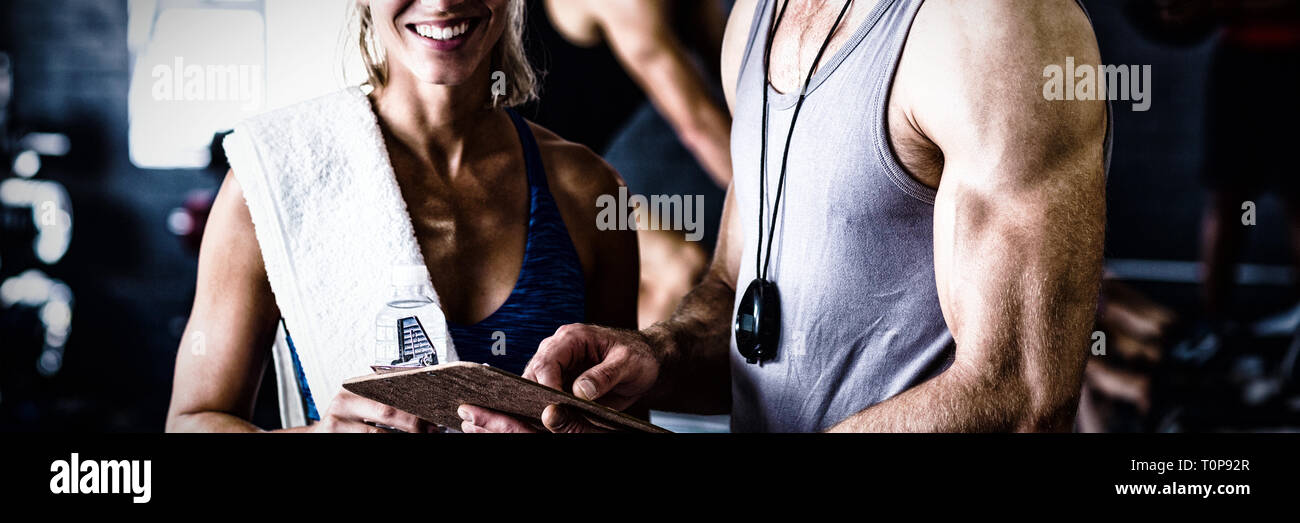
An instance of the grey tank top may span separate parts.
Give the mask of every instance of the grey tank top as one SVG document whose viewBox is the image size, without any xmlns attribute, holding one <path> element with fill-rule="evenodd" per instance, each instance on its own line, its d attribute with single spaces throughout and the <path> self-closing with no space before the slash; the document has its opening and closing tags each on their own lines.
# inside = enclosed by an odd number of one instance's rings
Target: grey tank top
<svg viewBox="0 0 1300 523">
<path fill-rule="evenodd" d="M 897 161 L 888 142 L 887 99 L 903 45 L 922 0 L 880 0 L 859 28 L 840 28 L 855 31 L 835 54 L 826 56 L 812 78 L 790 146 L 785 192 L 777 216 L 768 278 L 777 284 L 781 301 L 781 341 L 776 357 L 760 365 L 747 364 L 736 350 L 733 330 L 730 353 L 733 431 L 817 432 L 944 371 L 951 363 L 956 345 L 942 315 L 936 287 L 933 260 L 933 206 L 936 192 L 912 178 Z M 759 1 L 738 79 L 732 134 L 736 211 L 745 236 L 737 290 L 743 291 L 755 275 L 758 235 L 760 136 L 763 111 L 761 85 L 769 90 L 768 182 L 765 227 L 770 218 L 785 141 L 798 93 L 779 93 L 764 80 L 763 57 L 773 0 Z"/>
</svg>

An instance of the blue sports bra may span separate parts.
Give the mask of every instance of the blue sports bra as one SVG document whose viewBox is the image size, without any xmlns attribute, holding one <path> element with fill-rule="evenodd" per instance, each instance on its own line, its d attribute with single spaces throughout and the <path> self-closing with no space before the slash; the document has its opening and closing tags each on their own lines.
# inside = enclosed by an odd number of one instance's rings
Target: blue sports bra
<svg viewBox="0 0 1300 523">
<path fill-rule="evenodd" d="M 524 258 L 515 286 L 505 303 L 484 320 L 469 326 L 448 321 L 448 327 L 460 360 L 488 364 L 520 375 L 542 340 L 551 335 L 562 325 L 585 321 L 585 281 L 580 261 L 558 208 L 549 190 L 546 175 L 536 141 L 527 122 L 513 110 L 507 109 L 522 146 L 530 195 L 530 210 Z M 309 420 L 320 420 L 294 345 L 286 327 L 286 337 L 293 361 L 296 376 Z M 493 354 L 494 345 L 500 354 Z"/>
</svg>

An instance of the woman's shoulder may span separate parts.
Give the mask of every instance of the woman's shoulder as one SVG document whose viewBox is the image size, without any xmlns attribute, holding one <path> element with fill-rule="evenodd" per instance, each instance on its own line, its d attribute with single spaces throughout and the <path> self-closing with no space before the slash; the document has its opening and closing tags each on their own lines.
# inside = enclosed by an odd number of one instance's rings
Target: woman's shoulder
<svg viewBox="0 0 1300 523">
<path fill-rule="evenodd" d="M 636 230 L 628 228 L 609 229 L 601 226 L 601 196 L 616 196 L 624 182 L 615 170 L 598 155 L 583 145 L 568 141 L 538 125 L 530 123 L 546 171 L 550 192 L 566 224 L 570 238 L 580 257 L 590 290 L 589 297 L 610 306 L 602 314 L 621 324 L 626 320 L 635 325 L 635 291 L 638 279 Z M 609 293 L 630 292 L 617 298 Z M 632 311 L 623 319 L 618 311 Z M 626 295 L 634 298 L 625 302 Z"/>
<path fill-rule="evenodd" d="M 545 167 L 551 191 L 556 198 L 587 207 L 594 213 L 596 199 L 602 194 L 617 194 L 618 188 L 625 184 L 618 173 L 600 156 L 584 145 L 566 140 L 536 123 L 529 122 Z"/>
</svg>

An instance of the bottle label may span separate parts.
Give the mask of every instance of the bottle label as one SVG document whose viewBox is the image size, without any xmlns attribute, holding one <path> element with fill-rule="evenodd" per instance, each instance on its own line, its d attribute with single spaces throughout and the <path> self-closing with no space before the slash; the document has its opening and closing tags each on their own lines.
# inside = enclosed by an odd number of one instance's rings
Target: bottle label
<svg viewBox="0 0 1300 523">
<path fill-rule="evenodd" d="M 399 334 L 398 361 L 393 361 L 394 365 L 411 363 L 426 366 L 439 364 L 437 352 L 434 346 L 431 342 L 418 318 L 413 316 L 397 319 L 397 326 Z"/>
</svg>

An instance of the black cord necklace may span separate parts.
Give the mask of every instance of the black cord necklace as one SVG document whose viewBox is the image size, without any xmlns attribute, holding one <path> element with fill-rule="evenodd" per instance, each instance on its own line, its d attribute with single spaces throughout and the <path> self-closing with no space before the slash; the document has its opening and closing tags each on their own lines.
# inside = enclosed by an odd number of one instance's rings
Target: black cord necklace
<svg viewBox="0 0 1300 523">
<path fill-rule="evenodd" d="M 791 120 L 782 158 L 775 200 L 764 246 L 764 225 L 767 179 L 767 143 L 769 110 L 768 101 L 768 77 L 770 73 L 771 50 L 775 35 L 790 2 L 786 0 L 778 12 L 774 7 L 767 35 L 762 79 L 763 109 L 760 164 L 758 246 L 755 261 L 755 278 L 748 286 L 741 300 L 734 322 L 735 336 L 738 350 L 748 363 L 757 364 L 775 357 L 780 337 L 780 302 L 776 285 L 767 279 L 776 222 L 784 186 L 789 151 L 795 125 L 814 73 L 822 57 L 849 8 L 853 0 L 847 0 L 819 50 L 801 88 Z"/>
</svg>

